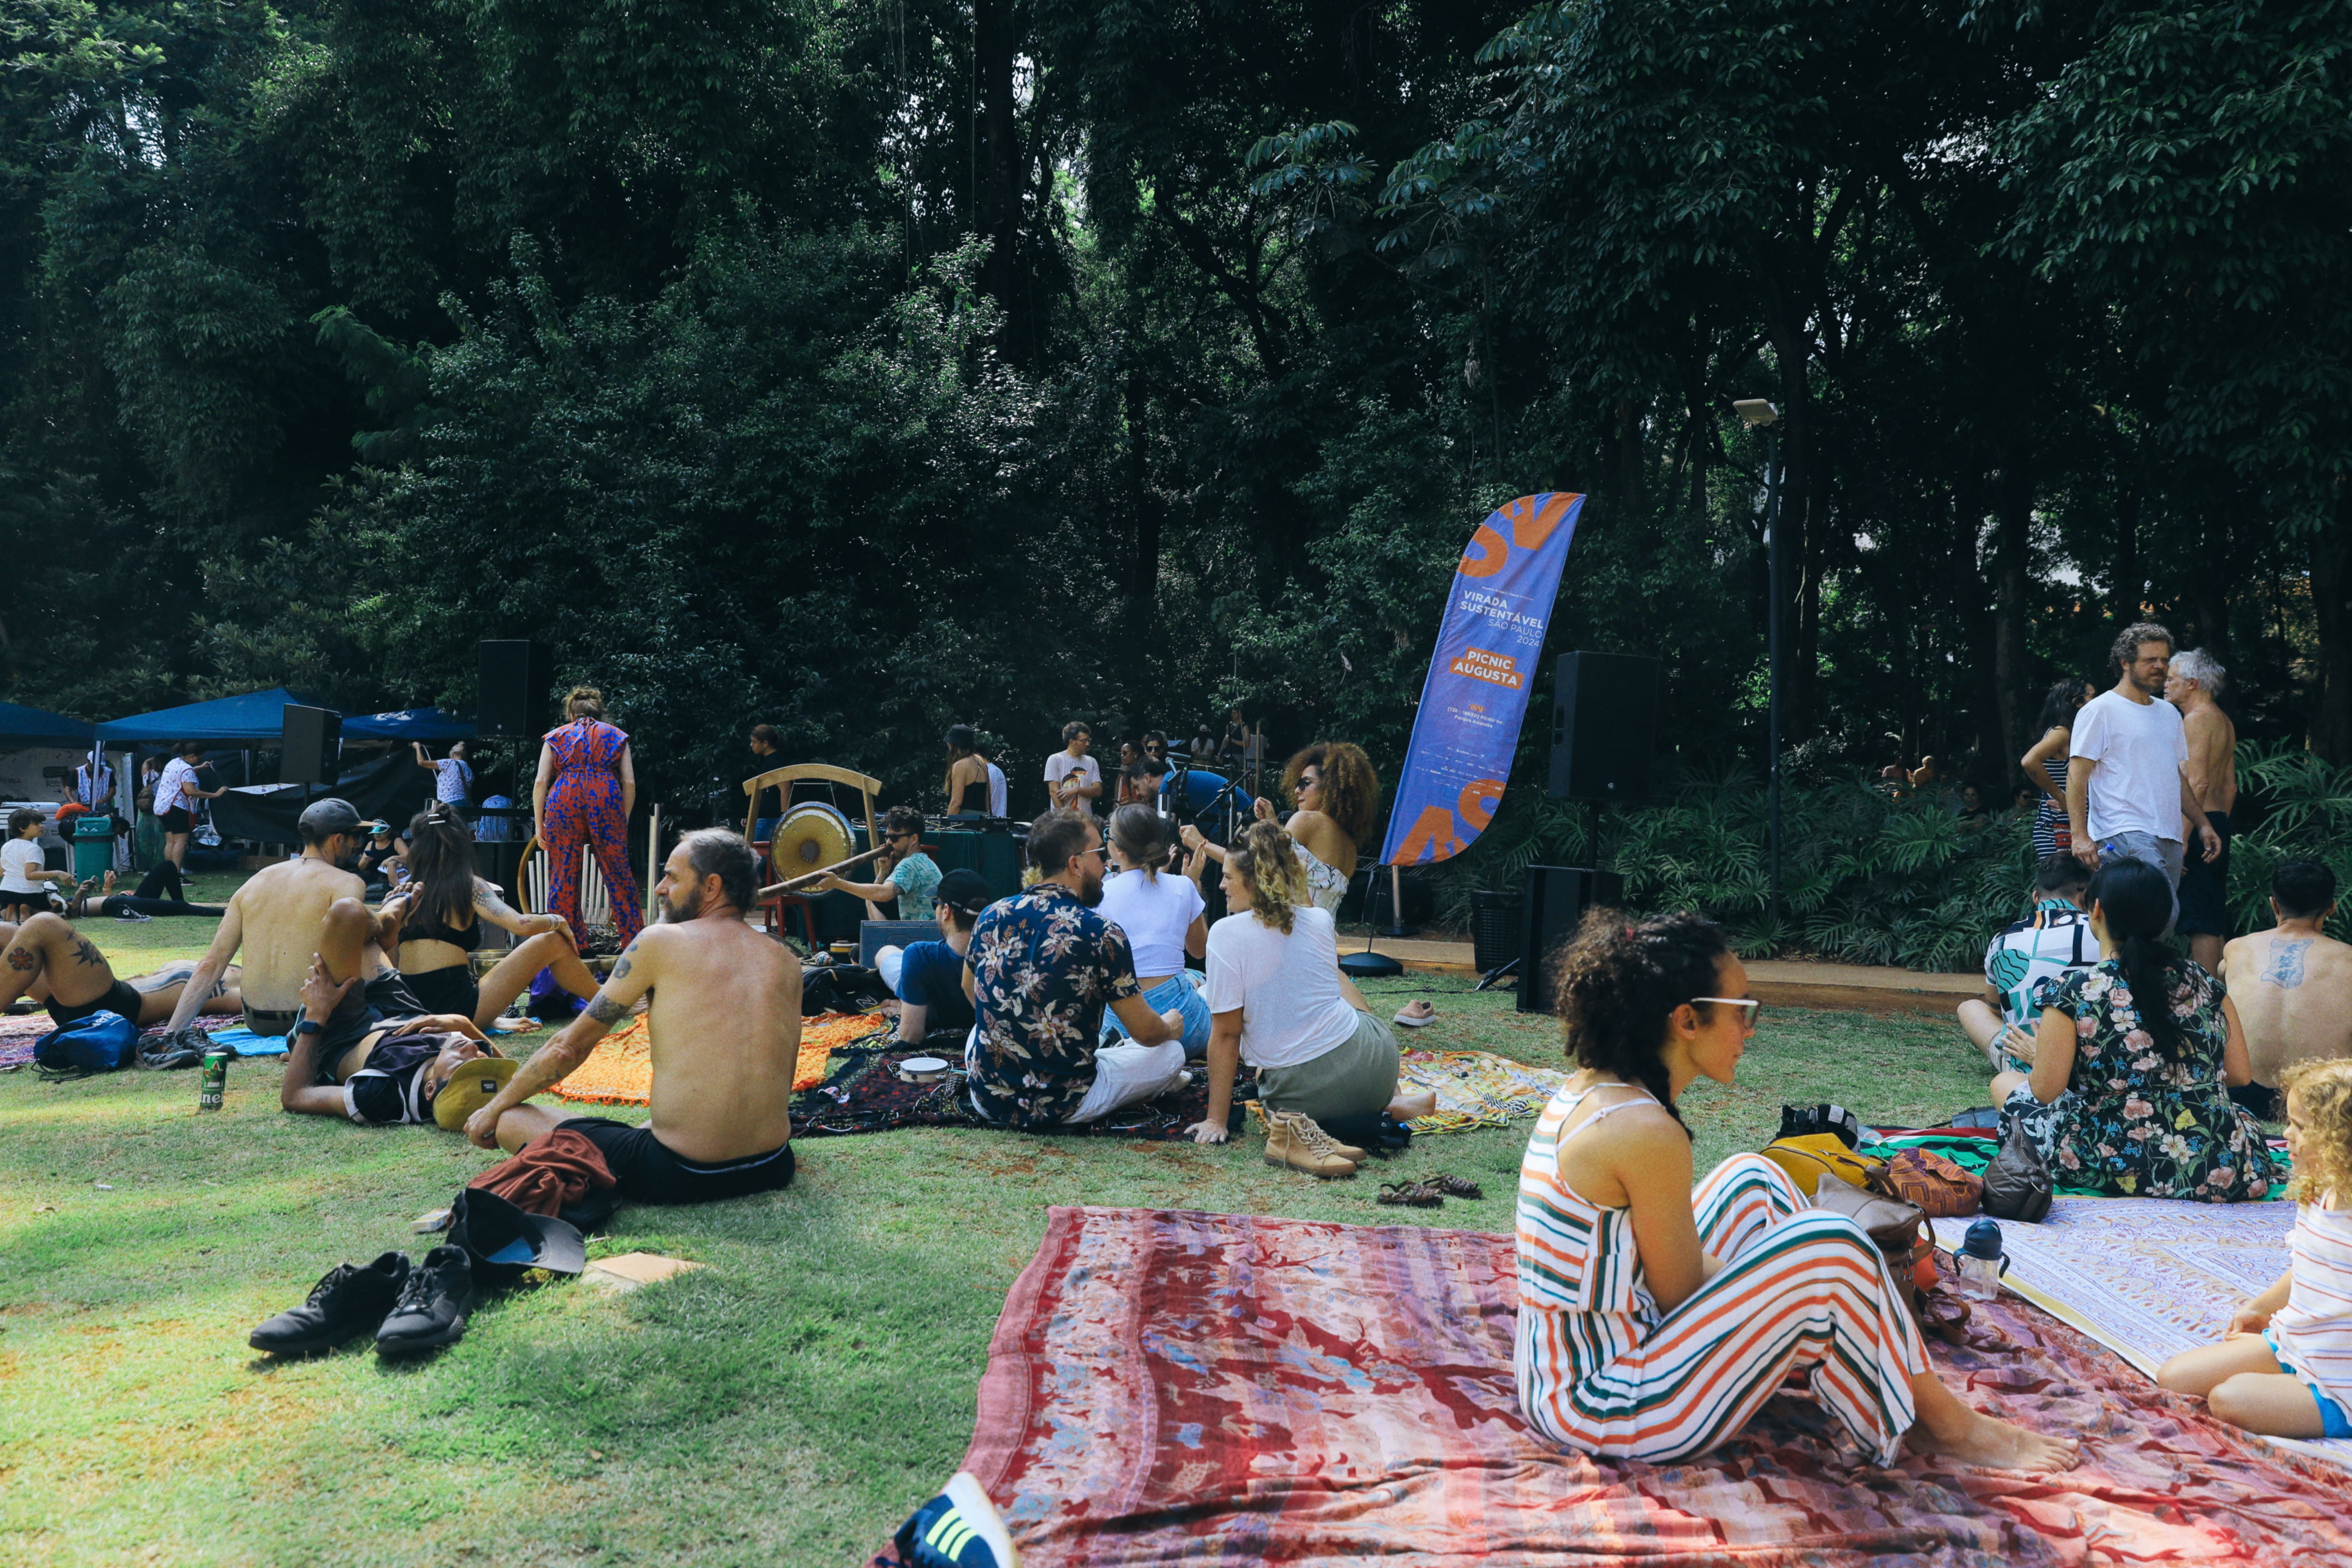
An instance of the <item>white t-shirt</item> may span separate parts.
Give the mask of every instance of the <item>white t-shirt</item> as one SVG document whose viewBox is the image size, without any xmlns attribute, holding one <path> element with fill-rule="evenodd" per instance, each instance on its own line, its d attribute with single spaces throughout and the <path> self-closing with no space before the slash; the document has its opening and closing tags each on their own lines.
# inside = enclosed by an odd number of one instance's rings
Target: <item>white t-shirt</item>
<svg viewBox="0 0 2352 1568">
<path fill-rule="evenodd" d="M 44 884 L 33 880 L 27 872 L 44 869 L 46 866 L 44 852 L 37 839 L 13 838 L 0 845 L 0 892 L 26 894 L 39 893 L 45 890 Z"/>
<path fill-rule="evenodd" d="M 1005 776 L 998 765 L 990 761 L 985 764 L 988 780 L 988 813 L 992 817 L 1003 818 L 1008 816 L 1008 788 Z"/>
<path fill-rule="evenodd" d="M 1073 773 L 1079 775 L 1084 782 L 1100 784 L 1101 772 L 1097 760 L 1090 754 L 1073 759 L 1066 750 L 1055 752 L 1046 761 L 1044 776 L 1050 788 Z M 1081 797 L 1072 808 L 1093 812 L 1098 801 Z"/>
<path fill-rule="evenodd" d="M 165 765 L 157 786 L 155 812 L 159 816 L 173 810 L 194 808 L 195 798 L 184 793 L 194 782 L 196 768 L 182 757 L 173 757 Z"/>
<path fill-rule="evenodd" d="M 2145 833 L 2161 840 L 2181 841 L 2182 828 L 2180 768 L 2189 756 L 2182 716 L 2170 703 L 2158 699 L 2138 704 L 2111 689 L 2099 695 L 2079 711 L 2071 731 L 2070 758 L 2089 758 L 2098 764 L 2086 782 L 2087 828 L 2095 843 L 2128 832 Z"/>
<path fill-rule="evenodd" d="M 1203 896 L 1188 876 L 1164 870 L 1150 878 L 1141 869 L 1129 869 L 1106 878 L 1097 912 L 1124 930 L 1131 945 L 1135 973 L 1139 977 L 1172 976 L 1185 970 L 1185 938 L 1193 921 L 1204 912 Z"/>
<path fill-rule="evenodd" d="M 1261 1068 L 1289 1067 L 1315 1059 L 1352 1037 L 1360 1020 L 1340 988 L 1335 921 L 1328 912 L 1311 906 L 1296 906 L 1293 932 L 1286 937 L 1247 912 L 1226 916 L 1211 928 L 1206 949 L 1206 1001 L 1213 1015 L 1241 1009 L 1244 1015 L 1240 1049 L 1243 1061 Z"/>
</svg>

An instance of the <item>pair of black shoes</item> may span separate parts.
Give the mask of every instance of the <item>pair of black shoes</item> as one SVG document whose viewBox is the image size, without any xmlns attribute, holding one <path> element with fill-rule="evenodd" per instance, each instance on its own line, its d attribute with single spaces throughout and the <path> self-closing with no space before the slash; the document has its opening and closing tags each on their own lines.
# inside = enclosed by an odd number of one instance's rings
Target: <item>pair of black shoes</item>
<svg viewBox="0 0 2352 1568">
<path fill-rule="evenodd" d="M 378 1353 L 396 1357 L 451 1344 L 463 1336 L 477 1293 L 471 1260 L 463 1247 L 436 1246 L 415 1266 L 402 1253 L 388 1251 L 365 1267 L 340 1264 L 316 1284 L 305 1303 L 271 1318 L 252 1330 L 247 1341 L 254 1349 L 278 1355 L 302 1355 L 333 1348 L 365 1331 L 373 1335 Z"/>
</svg>

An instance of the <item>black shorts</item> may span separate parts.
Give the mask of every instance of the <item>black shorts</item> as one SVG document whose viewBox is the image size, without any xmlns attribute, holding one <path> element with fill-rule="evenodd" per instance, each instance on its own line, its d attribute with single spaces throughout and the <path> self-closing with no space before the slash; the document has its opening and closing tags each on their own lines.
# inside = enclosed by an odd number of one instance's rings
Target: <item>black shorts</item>
<svg viewBox="0 0 2352 1568">
<path fill-rule="evenodd" d="M 389 971 L 352 993 L 327 1020 L 322 1030 L 317 1060 L 323 1074 L 369 1034 L 391 1022 L 414 1018 L 436 1010 L 425 1006 L 409 990 L 403 977 L 395 971 Z"/>
<path fill-rule="evenodd" d="M 2231 832 L 2228 813 L 2209 812 L 2207 816 L 2221 843 L 2221 854 L 2210 863 L 2201 858 L 2201 846 L 2194 840 L 2185 847 L 2183 870 L 2179 890 L 2179 911 L 2174 930 L 2182 937 L 2196 934 L 2227 936 L 2229 929 L 2226 891 Z"/>
<path fill-rule="evenodd" d="M 559 1125 L 583 1133 L 596 1147 L 616 1179 L 616 1192 L 623 1200 L 656 1205 L 688 1205 L 744 1196 L 786 1187 L 795 1173 L 795 1160 L 788 1142 L 772 1152 L 714 1164 L 697 1164 L 679 1158 L 647 1129 L 604 1118 L 585 1117 L 569 1119 Z"/>
<path fill-rule="evenodd" d="M 470 963 L 462 963 L 420 973 L 403 972 L 401 977 L 408 991 L 429 1013 L 458 1015 L 472 1018 L 479 1001 L 478 985 L 472 973 Z"/>
<path fill-rule="evenodd" d="M 184 835 L 193 831 L 193 814 L 188 808 L 176 808 L 161 814 L 158 818 L 165 834 Z"/>
<path fill-rule="evenodd" d="M 106 993 L 90 1002 L 66 1007 L 52 1000 L 46 1005 L 54 1025 L 62 1028 L 82 1020 L 101 1010 L 114 1011 L 137 1026 L 140 1022 L 142 995 L 126 981 L 117 979 Z"/>
</svg>

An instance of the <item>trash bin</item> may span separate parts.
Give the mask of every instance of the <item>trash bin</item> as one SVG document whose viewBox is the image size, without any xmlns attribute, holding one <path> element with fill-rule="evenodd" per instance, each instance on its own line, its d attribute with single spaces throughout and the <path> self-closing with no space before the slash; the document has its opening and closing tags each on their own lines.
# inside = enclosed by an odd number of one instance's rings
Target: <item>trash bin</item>
<svg viewBox="0 0 2352 1568">
<path fill-rule="evenodd" d="M 74 825 L 72 870 L 78 879 L 86 880 L 100 877 L 113 866 L 113 823 L 111 817 L 94 813 L 79 817 Z"/>
</svg>

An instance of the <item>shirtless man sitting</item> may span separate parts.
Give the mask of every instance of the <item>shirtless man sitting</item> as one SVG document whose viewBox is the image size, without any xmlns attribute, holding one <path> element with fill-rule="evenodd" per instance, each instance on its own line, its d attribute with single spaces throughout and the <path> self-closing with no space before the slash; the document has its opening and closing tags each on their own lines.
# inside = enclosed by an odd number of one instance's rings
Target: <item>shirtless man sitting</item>
<svg viewBox="0 0 2352 1568">
<path fill-rule="evenodd" d="M 491 1101 L 467 1118 L 466 1133 L 478 1146 L 514 1151 L 565 1127 L 588 1136 L 614 1173 L 621 1199 L 648 1204 L 691 1204 L 783 1188 L 793 1175 L 789 1105 L 801 1035 L 801 970 L 790 950 L 755 931 L 743 919 L 758 895 L 757 862 L 747 841 L 729 829 L 706 829 L 686 835 L 668 857 L 656 891 L 661 920 L 631 942 L 587 1010 L 541 1049 Z M 648 991 L 652 1080 L 649 1120 L 643 1128 L 603 1118 L 566 1116 L 520 1102 L 563 1079 Z"/>
<path fill-rule="evenodd" d="M 2295 1061 L 2352 1056 L 2352 946 L 2324 935 L 2323 927 L 2336 907 L 2336 880 L 2330 868 L 2312 858 L 2282 861 L 2273 875 L 2271 903 L 2275 927 L 2232 940 L 2222 952 L 2222 979 L 2245 1034 L 2252 1082 L 2230 1090 L 2232 1098 L 2267 1120 L 2282 1116 L 2275 1088 L 2284 1068 Z"/>
<path fill-rule="evenodd" d="M 246 881 L 232 897 L 210 946 L 169 1017 L 171 1030 L 184 1029 L 202 998 L 243 951 L 242 994 L 246 1024 L 257 1035 L 273 1037 L 288 1035 L 301 1014 L 300 992 L 329 911 L 339 899 L 362 900 L 363 881 L 349 868 L 368 837 L 361 816 L 346 801 L 328 796 L 307 806 L 298 823 L 305 845 L 299 858 L 267 867 Z"/>
<path fill-rule="evenodd" d="M 233 1014 L 240 1011 L 239 970 L 230 965 L 212 983 L 209 992 L 192 991 L 189 984 L 200 966 L 184 961 L 128 980 L 119 979 L 97 945 L 55 912 L 41 912 L 18 926 L 0 922 L 0 1008 L 25 995 L 45 1005 L 57 1027 L 66 1027 L 104 1009 L 116 1012 L 144 1030 L 175 1016 L 184 995 L 188 998 L 188 1014 Z"/>
</svg>

